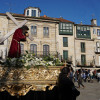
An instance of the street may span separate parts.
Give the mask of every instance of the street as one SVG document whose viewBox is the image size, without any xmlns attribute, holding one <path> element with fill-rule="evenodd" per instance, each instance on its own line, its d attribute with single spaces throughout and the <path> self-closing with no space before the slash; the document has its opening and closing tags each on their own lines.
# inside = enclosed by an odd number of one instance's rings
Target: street
<svg viewBox="0 0 100 100">
<path fill-rule="evenodd" d="M 84 90 L 81 86 L 80 90 L 79 88 L 77 88 L 80 92 L 80 96 L 76 98 L 78 99 L 75 100 L 100 100 L 100 83 L 98 83 L 95 79 L 94 83 L 90 83 L 86 82 L 87 83 L 83 82 L 83 83 L 85 86 Z M 78 86 L 76 82 L 75 84 L 77 86 Z"/>
</svg>

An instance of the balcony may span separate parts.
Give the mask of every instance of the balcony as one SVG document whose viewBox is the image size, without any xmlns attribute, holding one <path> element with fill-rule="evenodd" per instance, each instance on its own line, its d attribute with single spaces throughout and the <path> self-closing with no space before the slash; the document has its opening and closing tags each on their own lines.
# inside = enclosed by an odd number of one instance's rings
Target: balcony
<svg viewBox="0 0 100 100">
<path fill-rule="evenodd" d="M 98 54 L 100 54 L 100 48 L 98 47 L 95 48 L 95 53 Z"/>
<path fill-rule="evenodd" d="M 95 65 L 95 61 L 94 60 L 90 60 L 83 62 L 80 60 L 76 60 L 76 66 L 79 67 L 89 67 L 90 68 L 94 66 Z"/>
<path fill-rule="evenodd" d="M 100 39 L 100 36 L 97 36 L 97 39 Z"/>
<path fill-rule="evenodd" d="M 33 56 L 40 57 L 50 56 L 50 55 L 58 57 L 58 53 L 55 51 L 27 51 L 28 53 L 33 54 L 35 55 Z M 26 53 L 26 51 L 25 50 L 21 50 L 21 55 L 27 54 Z"/>
</svg>

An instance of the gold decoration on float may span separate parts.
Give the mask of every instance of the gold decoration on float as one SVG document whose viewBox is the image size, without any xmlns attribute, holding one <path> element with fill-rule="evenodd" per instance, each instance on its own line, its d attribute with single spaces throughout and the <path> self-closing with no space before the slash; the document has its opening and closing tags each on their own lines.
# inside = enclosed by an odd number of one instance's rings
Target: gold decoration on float
<svg viewBox="0 0 100 100">
<path fill-rule="evenodd" d="M 30 90 L 35 91 L 46 91 L 46 87 L 49 86 L 49 88 L 47 89 L 52 90 L 53 88 L 56 84 L 58 77 L 58 76 L 60 72 L 60 65 L 59 67 L 55 66 L 57 67 L 53 66 L 49 66 L 51 67 L 47 67 L 49 68 L 47 69 L 43 67 L 39 68 L 40 69 L 35 68 L 31 68 L 28 70 L 25 68 L 12 68 L 4 67 L 0 67 L 0 91 L 3 92 L 1 91 L 6 91 L 12 95 L 10 96 L 23 96 L 27 94 Z"/>
</svg>

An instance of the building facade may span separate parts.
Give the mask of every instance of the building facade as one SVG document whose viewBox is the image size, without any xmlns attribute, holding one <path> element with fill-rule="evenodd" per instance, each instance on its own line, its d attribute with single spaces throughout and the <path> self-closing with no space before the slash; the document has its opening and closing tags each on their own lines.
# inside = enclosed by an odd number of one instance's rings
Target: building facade
<svg viewBox="0 0 100 100">
<path fill-rule="evenodd" d="M 48 54 L 54 55 L 60 58 L 61 60 L 72 61 L 74 67 L 75 66 L 100 66 L 100 27 L 96 25 L 98 24 L 97 23 L 96 19 L 92 19 L 91 21 L 91 25 L 85 25 L 81 23 L 82 24 L 75 24 L 74 22 L 61 18 L 52 18 L 45 15 L 44 16 L 40 16 L 41 11 L 39 8 L 35 7 L 29 7 L 24 10 L 24 14 L 12 14 L 16 19 L 19 23 L 26 19 L 29 21 L 25 24 L 29 27 L 29 32 L 34 39 L 33 41 L 27 39 L 27 42 L 21 42 L 21 53 L 23 54 L 25 51 L 26 50 L 30 52 L 35 54 L 37 56 L 50 55 Z M 6 14 L 4 14 L 0 13 L 0 37 L 2 38 L 3 35 L 10 31 L 16 26 L 12 20 L 8 18 Z M 4 59 L 5 59 L 9 50 L 10 45 L 12 38 L 13 34 L 12 36 L 2 43 L 0 45 L 0 57 Z"/>
</svg>

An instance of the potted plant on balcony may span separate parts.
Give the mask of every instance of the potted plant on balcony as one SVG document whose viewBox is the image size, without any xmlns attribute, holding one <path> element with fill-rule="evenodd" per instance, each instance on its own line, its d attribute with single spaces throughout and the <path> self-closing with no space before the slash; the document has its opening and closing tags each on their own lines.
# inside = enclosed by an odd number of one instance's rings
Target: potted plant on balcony
<svg viewBox="0 0 100 100">
<path fill-rule="evenodd" d="M 77 67 L 80 67 L 81 65 L 79 61 L 77 61 Z"/>
</svg>

